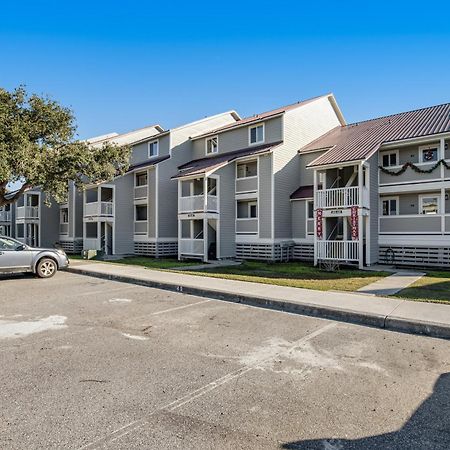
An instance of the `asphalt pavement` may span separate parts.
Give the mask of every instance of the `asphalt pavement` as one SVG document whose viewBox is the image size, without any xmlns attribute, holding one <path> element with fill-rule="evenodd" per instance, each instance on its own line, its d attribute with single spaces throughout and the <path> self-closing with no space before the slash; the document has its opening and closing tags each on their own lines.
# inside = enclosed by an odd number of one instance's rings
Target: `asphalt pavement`
<svg viewBox="0 0 450 450">
<path fill-rule="evenodd" d="M 0 449 L 68 448 L 223 449 L 287 448 L 296 449 L 450 449 L 450 353 L 448 341 L 248 306 L 68 273 L 58 273 L 53 279 L 41 280 L 30 276 L 0 276 Z"/>
</svg>

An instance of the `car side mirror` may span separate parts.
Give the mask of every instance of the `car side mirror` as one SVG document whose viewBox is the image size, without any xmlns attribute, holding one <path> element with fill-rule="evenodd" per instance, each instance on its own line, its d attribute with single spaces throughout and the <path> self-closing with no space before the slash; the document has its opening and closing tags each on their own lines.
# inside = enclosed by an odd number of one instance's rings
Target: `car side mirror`
<svg viewBox="0 0 450 450">
<path fill-rule="evenodd" d="M 22 251 L 26 249 L 26 247 L 23 243 L 21 246 L 20 244 L 17 248 L 16 246 L 16 251 Z"/>
</svg>

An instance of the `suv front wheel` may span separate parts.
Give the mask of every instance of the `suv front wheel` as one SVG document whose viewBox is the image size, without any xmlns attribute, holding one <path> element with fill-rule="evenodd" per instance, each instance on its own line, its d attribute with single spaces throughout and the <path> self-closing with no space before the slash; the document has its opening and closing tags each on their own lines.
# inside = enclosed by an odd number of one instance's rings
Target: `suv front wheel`
<svg viewBox="0 0 450 450">
<path fill-rule="evenodd" d="M 42 258 L 38 263 L 36 270 L 37 275 L 41 278 L 49 278 L 53 276 L 56 272 L 57 270 L 57 265 L 55 261 L 49 258 Z"/>
</svg>

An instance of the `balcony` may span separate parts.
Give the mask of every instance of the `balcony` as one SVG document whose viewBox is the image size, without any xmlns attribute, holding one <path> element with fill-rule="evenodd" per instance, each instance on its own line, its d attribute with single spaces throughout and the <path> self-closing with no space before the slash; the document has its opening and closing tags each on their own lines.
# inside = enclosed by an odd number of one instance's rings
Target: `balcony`
<svg viewBox="0 0 450 450">
<path fill-rule="evenodd" d="M 319 240 L 317 243 L 317 256 L 319 260 L 351 261 L 359 261 L 359 241 L 355 241 Z"/>
<path fill-rule="evenodd" d="M 69 224 L 67 223 L 60 223 L 60 235 L 67 235 L 69 232 Z"/>
<path fill-rule="evenodd" d="M 146 235 L 147 233 L 147 221 L 138 221 L 134 223 L 134 234 L 137 235 Z"/>
<path fill-rule="evenodd" d="M 99 238 L 85 238 L 83 244 L 83 249 L 88 250 L 100 250 L 101 248 L 101 243 Z"/>
<path fill-rule="evenodd" d="M 114 217 L 114 207 L 113 202 L 107 202 L 101 201 L 103 202 L 97 202 L 85 203 L 84 208 L 84 217 L 91 217 L 95 216 L 104 217 Z"/>
<path fill-rule="evenodd" d="M 405 234 L 424 233 L 441 233 L 441 215 L 424 215 L 402 215 L 380 216 L 380 227 L 379 232 L 382 233 Z"/>
<path fill-rule="evenodd" d="M 140 199 L 147 198 L 148 194 L 148 190 L 146 185 L 144 186 L 138 186 L 134 188 L 134 199 Z"/>
<path fill-rule="evenodd" d="M 33 220 L 39 219 L 39 207 L 37 206 L 20 206 L 18 207 L 17 208 L 17 214 L 16 216 L 17 220 L 26 219 L 35 219 Z"/>
<path fill-rule="evenodd" d="M 204 212 L 218 212 L 218 200 L 217 196 L 207 195 L 206 204 L 205 203 L 205 195 L 196 195 L 194 196 L 185 196 L 179 197 L 179 213 Z"/>
<path fill-rule="evenodd" d="M 236 221 L 236 233 L 249 234 L 254 234 L 258 233 L 258 218 L 237 218 Z"/>
<path fill-rule="evenodd" d="M 316 207 L 321 209 L 328 208 L 348 208 L 352 206 L 359 206 L 359 187 L 346 187 L 344 188 L 338 188 L 318 190 L 316 192 L 316 200 L 315 198 Z M 369 197 L 367 188 L 363 187 L 363 199 L 362 206 L 369 207 Z"/>
<path fill-rule="evenodd" d="M 236 180 L 236 193 L 255 192 L 258 190 L 258 177 L 256 176 L 252 176 L 254 177 L 238 178 Z"/>
<path fill-rule="evenodd" d="M 0 211 L 0 222 L 10 222 L 11 220 L 11 212 L 9 211 Z"/>
<path fill-rule="evenodd" d="M 179 251 L 181 255 L 204 256 L 204 239 L 187 239 L 183 238 L 179 240 Z"/>
</svg>

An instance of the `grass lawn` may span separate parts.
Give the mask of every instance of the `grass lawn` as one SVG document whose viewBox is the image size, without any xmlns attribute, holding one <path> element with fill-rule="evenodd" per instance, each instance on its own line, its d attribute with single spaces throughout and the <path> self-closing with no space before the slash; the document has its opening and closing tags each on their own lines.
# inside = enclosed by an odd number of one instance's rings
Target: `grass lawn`
<svg viewBox="0 0 450 450">
<path fill-rule="evenodd" d="M 247 261 L 239 266 L 219 267 L 197 271 L 184 271 L 187 273 L 195 275 L 262 283 L 282 286 L 286 286 L 319 290 L 331 290 L 354 291 L 361 287 L 385 277 L 390 274 L 383 272 L 375 272 L 343 269 L 335 272 L 329 272 L 323 271 L 309 264 L 297 262 L 281 263 L 271 263 L 251 261 Z"/>
<path fill-rule="evenodd" d="M 395 297 L 410 299 L 414 300 L 450 304 L 450 272 L 440 271 L 430 271 L 423 277 L 407 288 L 399 292 Z"/>
<path fill-rule="evenodd" d="M 129 257 L 121 259 L 107 262 L 114 263 L 132 265 L 136 265 L 152 269 L 170 269 L 178 267 L 198 265 L 202 263 L 198 261 L 179 261 L 175 258 L 163 258 L 141 257 Z"/>
</svg>

